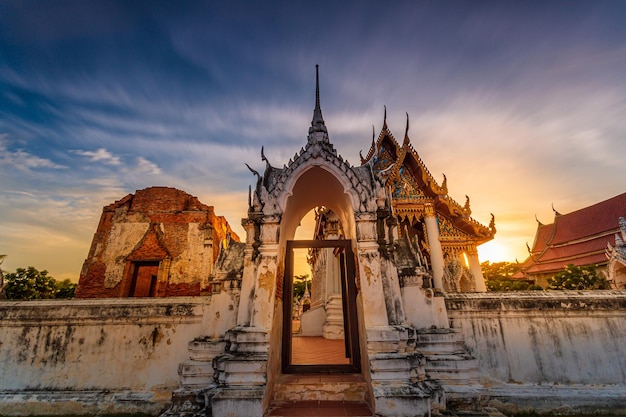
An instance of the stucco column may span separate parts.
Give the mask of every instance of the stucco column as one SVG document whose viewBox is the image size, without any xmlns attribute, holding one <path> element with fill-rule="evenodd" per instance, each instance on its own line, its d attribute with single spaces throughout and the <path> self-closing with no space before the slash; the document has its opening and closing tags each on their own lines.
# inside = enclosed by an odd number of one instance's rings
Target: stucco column
<svg viewBox="0 0 626 417">
<path fill-rule="evenodd" d="M 381 268 L 380 255 L 378 249 L 375 214 L 368 216 L 369 213 L 362 213 L 356 218 L 357 236 L 357 266 L 364 313 L 364 321 L 365 327 L 388 326 L 388 319 L 384 297 L 384 291 L 381 276 Z"/>
<path fill-rule="evenodd" d="M 280 223 L 279 224 L 280 216 L 265 216 L 263 223 L 261 224 L 260 237 L 262 243 L 259 248 L 260 258 L 256 271 L 255 289 L 254 296 L 252 303 L 251 326 L 266 329 L 271 329 L 273 322 L 273 318 L 277 277 L 277 272 L 278 252 L 279 248 L 278 239 Z"/>
<path fill-rule="evenodd" d="M 244 227 L 246 234 L 246 247 L 244 251 L 244 264 L 241 288 L 241 296 L 238 309 L 237 324 L 239 326 L 249 326 L 251 319 L 251 312 L 252 298 L 248 295 L 251 295 L 255 286 L 255 269 L 252 264 L 252 258 L 254 250 L 253 247 L 255 240 L 254 230 L 255 226 L 253 221 L 245 217 L 242 221 L 242 226 Z"/>
<path fill-rule="evenodd" d="M 434 208 L 432 204 L 429 203 L 425 205 L 424 218 L 426 226 L 429 248 L 430 246 L 430 255 L 433 274 L 434 285 L 436 289 L 443 289 L 444 260 L 442 247 L 439 238 L 439 229 Z"/>
<path fill-rule="evenodd" d="M 483 274 L 480 265 L 477 248 L 473 246 L 468 250 L 467 255 L 469 264 L 469 268 L 474 278 L 475 288 L 475 292 L 486 292 L 487 290 Z"/>
</svg>

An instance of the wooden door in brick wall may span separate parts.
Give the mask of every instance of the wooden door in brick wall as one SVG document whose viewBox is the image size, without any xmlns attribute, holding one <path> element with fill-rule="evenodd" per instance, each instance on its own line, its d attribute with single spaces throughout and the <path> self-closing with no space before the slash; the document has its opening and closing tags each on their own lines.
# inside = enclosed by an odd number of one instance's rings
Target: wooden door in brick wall
<svg viewBox="0 0 626 417">
<path fill-rule="evenodd" d="M 158 270 L 159 268 L 159 262 L 136 262 L 134 265 L 134 270 L 129 297 L 154 297 L 156 291 Z"/>
</svg>

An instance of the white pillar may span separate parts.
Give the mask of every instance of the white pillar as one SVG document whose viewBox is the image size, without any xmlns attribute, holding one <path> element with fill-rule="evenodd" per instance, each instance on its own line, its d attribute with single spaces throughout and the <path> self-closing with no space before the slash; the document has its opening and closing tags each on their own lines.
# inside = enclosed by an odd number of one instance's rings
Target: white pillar
<svg viewBox="0 0 626 417">
<path fill-rule="evenodd" d="M 437 219 L 433 205 L 429 203 L 425 205 L 424 219 L 426 226 L 429 248 L 430 246 L 430 255 L 433 274 L 434 285 L 436 289 L 443 289 L 444 261 L 443 252 L 439 237 L 439 228 L 437 223 Z"/>
<path fill-rule="evenodd" d="M 467 254 L 468 258 L 470 272 L 471 272 L 474 278 L 475 288 L 475 292 L 486 292 L 487 290 L 484 277 L 481 269 L 477 250 L 475 247 L 471 247 Z"/>
</svg>

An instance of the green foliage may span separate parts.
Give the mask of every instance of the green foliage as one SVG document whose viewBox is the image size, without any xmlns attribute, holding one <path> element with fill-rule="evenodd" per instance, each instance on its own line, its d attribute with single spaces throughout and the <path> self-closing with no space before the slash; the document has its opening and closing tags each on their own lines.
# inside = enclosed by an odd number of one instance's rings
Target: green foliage
<svg viewBox="0 0 626 417">
<path fill-rule="evenodd" d="M 57 291 L 54 298 L 61 299 L 65 299 L 74 298 L 75 291 L 78 284 L 72 282 L 68 279 L 64 279 L 66 280 L 56 282 L 56 287 Z"/>
<path fill-rule="evenodd" d="M 39 271 L 30 265 L 27 269 L 21 268 L 17 268 L 16 272 L 5 275 L 5 291 L 7 299 L 18 300 L 52 299 L 57 298 L 73 298 L 76 285 L 67 279 L 60 282 L 49 276 L 47 270 Z"/>
<path fill-rule="evenodd" d="M 572 264 L 567 264 L 565 269 L 547 280 L 549 289 L 560 290 L 576 290 L 599 289 L 608 289 L 609 285 L 606 279 L 597 273 L 595 265 L 587 266 L 576 266 Z"/>
<path fill-rule="evenodd" d="M 542 286 L 535 285 L 531 282 L 525 280 L 519 279 L 493 278 L 495 279 L 486 280 L 486 284 L 488 291 L 499 292 L 519 291 L 538 290 L 542 290 Z"/>
<path fill-rule="evenodd" d="M 509 291 L 543 290 L 542 288 L 526 280 L 516 279 L 511 278 L 515 273 L 521 270 L 521 264 L 509 262 L 500 262 L 492 263 L 487 261 L 480 264 L 486 284 L 488 290 L 496 292 Z"/>
<path fill-rule="evenodd" d="M 492 263 L 489 261 L 481 263 L 481 269 L 486 280 L 487 279 L 497 279 L 495 278 L 505 279 L 509 278 L 517 272 L 521 270 L 521 264 L 517 263 L 509 262 L 498 262 Z"/>
<path fill-rule="evenodd" d="M 304 296 L 306 285 L 310 287 L 310 283 L 306 284 L 309 280 L 309 275 L 307 274 L 300 275 L 294 276 L 293 292 L 294 296 L 294 300 L 300 299 Z"/>
</svg>

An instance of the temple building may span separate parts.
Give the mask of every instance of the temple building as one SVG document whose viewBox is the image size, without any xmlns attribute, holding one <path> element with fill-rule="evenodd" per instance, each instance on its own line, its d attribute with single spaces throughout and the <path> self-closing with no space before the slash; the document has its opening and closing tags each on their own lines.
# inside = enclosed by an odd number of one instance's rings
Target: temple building
<svg viewBox="0 0 626 417">
<path fill-rule="evenodd" d="M 250 187 L 247 218 L 242 219 L 246 242 L 240 242 L 225 220 L 193 196 L 177 189 L 154 187 L 141 190 L 105 207 L 79 282 L 77 297 L 163 297 L 185 295 L 207 295 L 211 320 L 204 336 L 189 341 L 189 359 L 179 364 L 180 388 L 172 394 L 172 406 L 163 416 L 176 416 L 189 412 L 219 416 L 260 416 L 273 412 L 299 391 L 305 400 L 334 400 L 355 402 L 378 416 L 423 416 L 478 395 L 476 362 L 457 331 L 450 327 L 445 294 L 486 291 L 476 247 L 493 238 L 496 231 L 493 216 L 487 227 L 472 218 L 468 196 L 463 206 L 449 196 L 445 176 L 441 185 L 434 179 L 410 143 L 408 119 L 402 146 L 395 139 L 384 120 L 382 130 L 359 166 L 353 166 L 340 156 L 331 142 L 320 106 L 319 79 L 316 73 L 315 106 L 305 145 L 281 168 L 272 165 L 261 148 L 262 173 L 248 166 L 257 183 Z M 313 235 L 304 239 L 296 232 L 306 215 L 316 213 Z M 302 296 L 293 291 L 296 283 L 307 275 L 312 277 Z M 342 377 L 325 378 L 328 373 Z"/>
<path fill-rule="evenodd" d="M 476 248 L 495 236 L 495 221 L 485 226 L 472 218 L 469 198 L 461 205 L 448 195 L 446 178 L 438 184 L 410 143 L 408 118 L 402 144 L 396 141 L 384 120 L 382 130 L 358 165 L 352 165 L 335 150 L 322 114 L 317 70 L 313 116 L 302 146 L 288 162 L 272 165 L 262 147 L 256 169 L 252 161 L 247 215 L 241 221 L 245 235 L 240 242 L 224 218 L 186 192 L 166 187 L 148 187 L 105 207 L 81 274 L 76 296 L 83 298 L 116 297 L 97 300 L 4 301 L 0 307 L 0 369 L 0 415 L 63 415 L 146 414 L 164 417 L 237 417 L 349 415 L 389 417 L 466 416 L 501 416 L 535 411 L 572 414 L 600 410 L 623 415 L 626 396 L 626 291 L 538 291 L 518 293 L 486 293 Z M 606 263 L 615 287 L 626 285 L 626 198 L 625 194 L 568 215 L 557 215 L 552 225 L 539 225 L 533 256 L 525 272 L 558 270 L 565 262 Z"/>
<path fill-rule="evenodd" d="M 391 207 L 393 219 L 397 223 L 398 237 L 402 238 L 412 256 L 414 265 L 433 270 L 434 287 L 441 288 L 447 292 L 485 292 L 486 288 L 479 261 L 477 247 L 493 238 L 496 232 L 493 214 L 489 226 L 482 225 L 471 217 L 470 200 L 467 196 L 463 206 L 448 195 L 447 180 L 444 174 L 441 186 L 433 177 L 412 145 L 408 135 L 409 127 L 408 114 L 406 129 L 401 146 L 387 127 L 386 110 L 382 129 L 376 141 L 372 140 L 372 145 L 366 157 L 361 157 L 361 164 L 371 164 L 374 171 L 386 178 L 386 186 L 391 199 Z"/>
<path fill-rule="evenodd" d="M 209 278 L 214 273 L 213 267 L 220 253 L 231 242 L 238 242 L 239 238 L 231 229 L 224 217 L 216 216 L 212 207 L 204 205 L 195 197 L 177 189 L 164 187 L 150 187 L 129 195 L 104 208 L 86 260 L 83 265 L 76 293 L 76 298 L 137 297 L 160 297 L 190 295 L 199 295 L 210 292 Z"/>
<path fill-rule="evenodd" d="M 529 257 L 523 262 L 521 270 L 513 278 L 532 280 L 536 284 L 546 288 L 547 279 L 562 271 L 567 264 L 572 264 L 578 266 L 588 266 L 595 265 L 598 272 L 603 274 L 611 281 L 608 267 L 607 248 L 616 241 L 616 237 L 621 231 L 618 219 L 626 216 L 626 192 L 609 199 L 567 214 L 562 214 L 554 209 L 554 221 L 549 224 L 538 223 L 533 245 L 529 249 Z M 612 265 L 613 274 L 621 275 L 619 264 L 619 249 L 617 249 Z"/>
<path fill-rule="evenodd" d="M 446 184 L 438 185 L 410 144 L 407 128 L 402 146 L 397 143 L 386 124 L 361 165 L 353 166 L 340 156 L 332 144 L 320 109 L 319 80 L 316 76 L 315 108 L 306 143 L 282 168 L 273 166 L 261 148 L 262 173 L 248 166 L 256 180 L 248 195 L 248 217 L 241 221 L 246 232 L 245 249 L 233 244 L 225 252 L 236 249 L 244 255 L 240 279 L 212 292 L 211 308 L 219 312 L 212 326 L 225 330 L 190 342 L 190 359 L 179 366 L 181 387 L 172 397 L 172 408 L 164 415 L 175 416 L 195 403 L 198 411 L 211 409 L 212 416 L 291 415 L 283 406 L 287 400 L 326 400 L 356 402 L 373 414 L 389 416 L 421 416 L 445 409 L 447 405 L 478 396 L 476 361 L 451 325 L 446 310 L 445 293 L 486 291 L 475 248 L 495 235 L 494 217 L 488 227 L 470 218 L 469 198 L 463 206 L 448 196 Z M 307 240 L 295 233 L 305 216 L 313 211 L 316 215 L 314 232 Z M 299 299 L 293 288 L 302 278 L 303 263 L 312 279 L 311 288 Z"/>
</svg>

